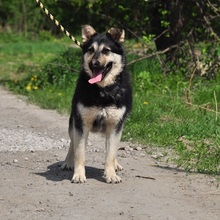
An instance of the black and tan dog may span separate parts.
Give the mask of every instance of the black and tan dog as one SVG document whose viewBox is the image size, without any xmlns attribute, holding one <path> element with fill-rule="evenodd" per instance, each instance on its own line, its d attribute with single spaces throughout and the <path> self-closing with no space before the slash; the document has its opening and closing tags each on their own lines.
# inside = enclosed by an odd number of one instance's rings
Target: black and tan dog
<svg viewBox="0 0 220 220">
<path fill-rule="evenodd" d="M 71 141 L 69 150 L 62 168 L 65 169 L 70 169 L 74 168 L 74 174 L 71 182 L 82 183 L 86 181 L 85 170 L 85 148 L 89 132 L 100 132 L 105 134 L 106 138 L 106 153 L 105 170 L 104 175 L 107 183 L 117 183 L 121 182 L 121 178 L 115 172 L 123 169 L 121 165 L 116 160 L 118 144 L 120 140 L 125 119 L 131 111 L 132 105 L 132 92 L 130 78 L 126 68 L 125 57 L 122 43 L 124 42 L 125 32 L 115 28 L 111 28 L 107 33 L 98 34 L 91 26 L 85 25 L 82 29 L 82 37 L 83 43 L 82 47 L 83 53 L 83 68 L 79 76 L 72 102 L 72 110 L 69 122 L 69 133 Z"/>
</svg>

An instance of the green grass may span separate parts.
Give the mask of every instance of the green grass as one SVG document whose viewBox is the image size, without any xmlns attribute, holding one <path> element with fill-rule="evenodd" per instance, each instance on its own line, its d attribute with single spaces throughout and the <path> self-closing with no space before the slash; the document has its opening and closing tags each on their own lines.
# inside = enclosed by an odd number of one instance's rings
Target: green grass
<svg viewBox="0 0 220 220">
<path fill-rule="evenodd" d="M 67 44 L 60 42 L 54 41 L 34 42 L 27 41 L 23 42 L 9 42 L 5 43 L 0 41 L 0 65 L 1 69 L 0 80 L 11 78 L 12 79 L 17 79 L 22 77 L 22 70 L 30 68 L 31 69 L 36 68 L 46 63 L 53 58 L 59 53 L 67 49 Z"/>
<path fill-rule="evenodd" d="M 123 139 L 141 143 L 150 146 L 156 146 L 162 149 L 171 149 L 174 153 L 175 157 L 169 159 L 174 159 L 177 164 L 189 171 L 193 171 L 212 174 L 220 174 L 220 114 L 215 112 L 216 108 L 219 109 L 220 97 L 220 76 L 210 81 L 199 78 L 194 78 L 189 88 L 189 79 L 185 79 L 179 72 L 164 76 L 158 63 L 155 59 L 148 59 L 129 66 L 133 81 L 133 94 L 134 98 L 133 111 L 126 123 L 123 134 Z M 27 96 L 30 101 L 44 108 L 56 109 L 61 112 L 69 112 L 70 110 L 72 96 L 81 64 L 81 52 L 79 49 L 67 48 L 67 44 L 59 41 L 44 42 L 2 43 L 0 49 L 0 63 L 1 73 L 0 80 L 13 91 Z M 131 61 L 135 56 L 129 55 L 127 60 Z"/>
<path fill-rule="evenodd" d="M 181 75 L 175 74 L 164 76 L 161 73 L 159 65 L 153 60 L 148 60 L 146 65 L 146 61 L 140 62 L 130 70 L 133 72 L 134 104 L 133 112 L 125 127 L 125 139 L 131 139 L 145 144 L 171 148 L 180 155 L 176 161 L 176 163 L 188 170 L 192 170 L 205 173 L 219 173 L 220 167 L 220 114 L 215 112 L 215 106 L 219 110 L 220 96 L 219 75 L 215 80 L 209 81 L 201 79 L 195 79 L 189 89 L 189 80 L 185 80 Z"/>
</svg>

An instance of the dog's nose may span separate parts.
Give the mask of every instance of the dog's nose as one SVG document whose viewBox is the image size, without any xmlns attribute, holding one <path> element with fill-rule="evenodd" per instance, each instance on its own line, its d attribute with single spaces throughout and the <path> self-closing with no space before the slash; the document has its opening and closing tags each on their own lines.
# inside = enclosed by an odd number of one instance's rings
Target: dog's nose
<svg viewBox="0 0 220 220">
<path fill-rule="evenodd" d="M 93 68 L 99 68 L 100 66 L 100 64 L 99 60 L 95 59 L 93 59 L 91 63 Z"/>
</svg>

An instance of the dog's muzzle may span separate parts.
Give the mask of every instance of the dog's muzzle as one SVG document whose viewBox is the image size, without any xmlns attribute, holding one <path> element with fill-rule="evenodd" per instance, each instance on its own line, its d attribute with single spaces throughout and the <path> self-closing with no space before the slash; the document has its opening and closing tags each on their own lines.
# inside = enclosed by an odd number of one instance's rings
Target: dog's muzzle
<svg viewBox="0 0 220 220">
<path fill-rule="evenodd" d="M 112 62 L 109 63 L 105 66 L 104 67 L 99 64 L 101 63 L 97 60 L 92 60 L 89 66 L 92 71 L 92 75 L 88 82 L 91 84 L 92 84 L 102 81 L 106 75 L 111 69 L 113 64 Z"/>
</svg>

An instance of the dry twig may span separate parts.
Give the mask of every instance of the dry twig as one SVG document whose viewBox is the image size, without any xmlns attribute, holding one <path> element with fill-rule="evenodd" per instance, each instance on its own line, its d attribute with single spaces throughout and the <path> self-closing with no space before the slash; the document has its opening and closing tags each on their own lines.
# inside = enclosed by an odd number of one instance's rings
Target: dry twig
<svg viewBox="0 0 220 220">
<path fill-rule="evenodd" d="M 218 114 L 219 116 L 220 112 L 216 111 L 217 110 L 210 109 L 206 107 L 193 104 L 192 103 L 187 101 L 186 104 L 190 105 L 191 106 L 199 108 L 207 111 L 215 113 L 217 116 Z"/>
<path fill-rule="evenodd" d="M 176 48 L 180 45 L 174 45 L 172 46 L 167 48 L 161 51 L 155 52 L 151 54 L 149 54 L 145 56 L 139 58 L 128 63 L 127 65 L 130 65 L 143 60 L 151 57 L 159 55 L 164 54 L 170 50 L 174 48 Z"/>
</svg>

